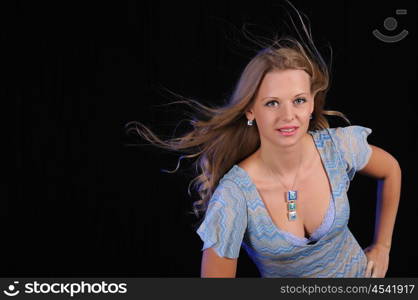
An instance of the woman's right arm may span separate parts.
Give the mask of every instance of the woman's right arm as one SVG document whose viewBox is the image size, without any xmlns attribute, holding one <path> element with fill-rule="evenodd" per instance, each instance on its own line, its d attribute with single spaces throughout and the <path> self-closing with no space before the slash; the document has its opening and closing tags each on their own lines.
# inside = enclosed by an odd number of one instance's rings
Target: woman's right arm
<svg viewBox="0 0 418 300">
<path fill-rule="evenodd" d="M 245 232 L 247 227 L 247 213 L 246 200 L 243 193 L 237 184 L 231 180 L 221 180 L 209 201 L 205 216 L 203 221 L 197 230 L 197 232 L 204 243 L 201 266 L 201 277 L 236 277 L 237 261 Z"/>
<path fill-rule="evenodd" d="M 201 270 L 201 278 L 208 278 L 212 277 L 219 278 L 235 278 L 236 276 L 237 262 L 238 258 L 231 258 L 223 257 L 219 256 L 213 248 L 208 248 L 203 251 L 202 257 Z"/>
</svg>

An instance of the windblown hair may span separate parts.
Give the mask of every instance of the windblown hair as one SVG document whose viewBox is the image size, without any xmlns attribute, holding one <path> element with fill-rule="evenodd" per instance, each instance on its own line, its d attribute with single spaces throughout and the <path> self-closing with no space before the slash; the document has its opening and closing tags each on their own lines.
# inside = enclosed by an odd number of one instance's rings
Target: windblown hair
<svg viewBox="0 0 418 300">
<path fill-rule="evenodd" d="M 314 97 L 314 108 L 313 117 L 310 121 L 309 130 L 316 130 L 330 127 L 325 115 L 339 116 L 351 124 L 344 114 L 337 111 L 324 110 L 325 99 L 329 84 L 329 76 L 328 67 L 314 45 L 309 31 L 302 25 L 309 42 L 305 44 L 291 37 L 276 38 L 269 44 L 259 44 L 263 48 L 251 60 L 244 69 L 231 96 L 225 105 L 218 107 L 208 107 L 192 99 L 185 99 L 172 103 L 183 103 L 189 105 L 203 115 L 202 119 L 194 118 L 188 120 L 194 129 L 182 136 L 164 141 L 159 138 L 145 126 L 138 122 L 131 122 L 126 125 L 136 124 L 136 126 L 127 130 L 132 130 L 151 143 L 164 149 L 186 153 L 192 153 L 180 157 L 176 169 L 168 173 L 177 172 L 181 158 L 195 158 L 193 162 L 197 175 L 190 183 L 188 187 L 189 196 L 191 183 L 199 195 L 199 199 L 193 203 L 193 212 L 198 217 L 205 213 L 209 201 L 221 178 L 230 168 L 255 152 L 260 147 L 260 139 L 257 126 L 247 126 L 247 119 L 245 113 L 253 104 L 260 85 L 265 75 L 270 72 L 277 70 L 297 69 L 306 71 L 310 76 L 310 86 L 311 92 Z"/>
</svg>

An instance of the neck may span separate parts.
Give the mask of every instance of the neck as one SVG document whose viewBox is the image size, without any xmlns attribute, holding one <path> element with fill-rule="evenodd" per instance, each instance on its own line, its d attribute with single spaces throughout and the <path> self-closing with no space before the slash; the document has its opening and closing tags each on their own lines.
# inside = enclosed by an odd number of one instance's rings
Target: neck
<svg viewBox="0 0 418 300">
<path fill-rule="evenodd" d="M 261 172 L 266 176 L 265 178 L 279 178 L 291 185 L 296 176 L 299 178 L 305 166 L 312 157 L 312 155 L 309 155 L 310 150 L 308 146 L 309 133 L 300 140 L 300 141 L 293 145 L 279 148 L 270 144 L 262 145 L 257 151 L 257 159 L 261 168 Z"/>
</svg>

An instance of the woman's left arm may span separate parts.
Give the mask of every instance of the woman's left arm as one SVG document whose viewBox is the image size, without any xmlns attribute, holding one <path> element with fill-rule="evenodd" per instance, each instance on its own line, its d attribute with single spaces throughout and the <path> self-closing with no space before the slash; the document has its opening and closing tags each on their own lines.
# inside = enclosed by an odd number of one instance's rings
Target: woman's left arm
<svg viewBox="0 0 418 300">
<path fill-rule="evenodd" d="M 372 149 L 372 153 L 367 165 L 357 172 L 361 174 L 376 178 L 378 181 L 378 186 L 375 229 L 374 235 L 373 244 L 364 250 L 368 259 L 367 273 L 369 277 L 385 277 L 388 268 L 389 260 L 389 254 L 391 246 L 393 231 L 400 199 L 401 183 L 401 169 L 399 163 L 391 154 L 376 146 L 370 145 Z"/>
</svg>

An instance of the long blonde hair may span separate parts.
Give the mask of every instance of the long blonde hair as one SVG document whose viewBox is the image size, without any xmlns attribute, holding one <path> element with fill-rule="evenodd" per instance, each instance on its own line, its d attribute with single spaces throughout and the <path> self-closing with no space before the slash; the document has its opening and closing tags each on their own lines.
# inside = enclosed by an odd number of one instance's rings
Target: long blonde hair
<svg viewBox="0 0 418 300">
<path fill-rule="evenodd" d="M 191 131 L 182 136 L 166 140 L 162 140 L 143 124 L 135 121 L 127 124 L 128 132 L 133 131 L 154 145 L 168 150 L 181 152 L 187 154 L 180 156 L 175 170 L 166 172 L 173 173 L 178 170 L 181 159 L 186 158 L 194 159 L 193 165 L 197 176 L 190 181 L 188 188 L 189 196 L 192 183 L 200 198 L 193 203 L 193 212 L 198 217 L 204 214 L 208 203 L 221 178 L 230 168 L 255 152 L 260 147 L 260 137 L 256 126 L 247 126 L 247 121 L 245 113 L 252 105 L 260 85 L 266 73 L 276 70 L 296 69 L 305 71 L 310 75 L 311 85 L 311 91 L 314 96 L 314 107 L 313 116 L 309 126 L 309 130 L 316 130 L 330 127 L 325 115 L 339 116 L 351 124 L 344 114 L 337 111 L 324 110 L 325 98 L 329 85 L 329 74 L 327 66 L 313 44 L 310 33 L 304 28 L 310 43 L 306 45 L 291 37 L 276 38 L 268 45 L 259 43 L 263 48 L 252 58 L 243 71 L 230 98 L 225 105 L 209 107 L 194 100 L 181 97 L 183 100 L 171 102 L 187 104 L 203 115 L 201 119 L 194 117 L 188 120 L 193 127 Z"/>
</svg>

